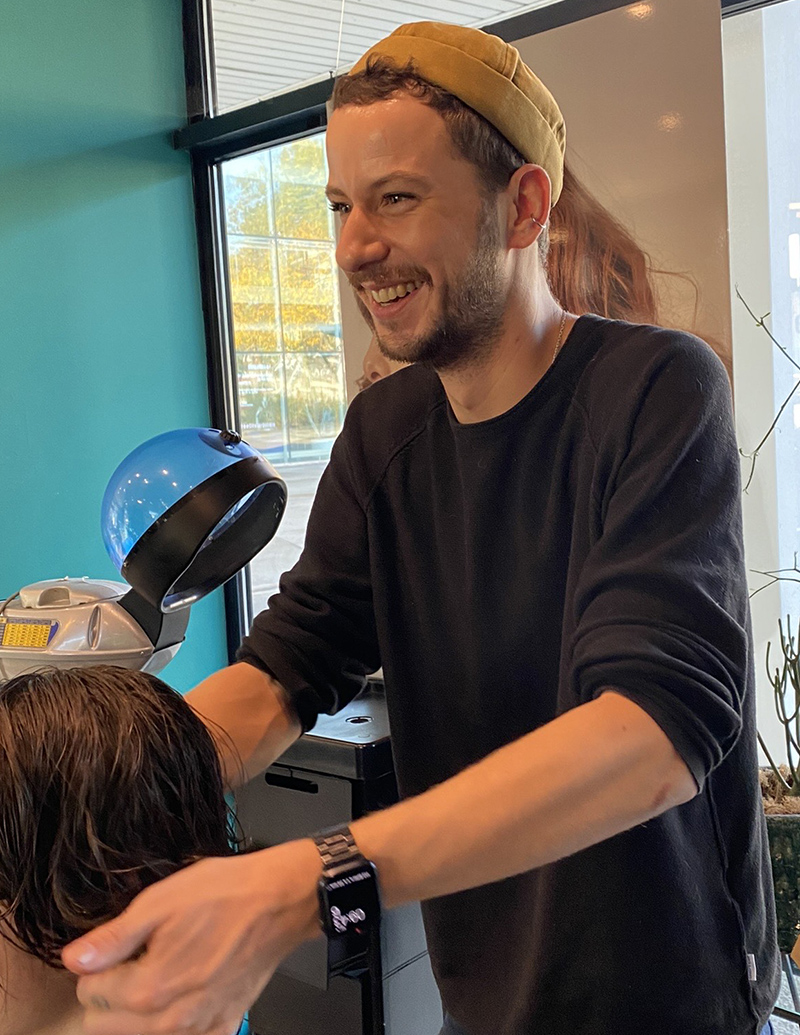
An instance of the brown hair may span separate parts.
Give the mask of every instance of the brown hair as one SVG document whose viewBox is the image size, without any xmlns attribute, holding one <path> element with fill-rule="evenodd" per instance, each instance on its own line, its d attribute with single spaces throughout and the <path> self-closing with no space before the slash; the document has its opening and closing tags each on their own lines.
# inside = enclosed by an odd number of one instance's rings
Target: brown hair
<svg viewBox="0 0 800 1035">
<path fill-rule="evenodd" d="M 575 314 L 591 313 L 610 318 L 642 323 L 657 323 L 657 306 L 650 278 L 651 268 L 648 257 L 621 223 L 612 216 L 565 165 L 562 193 L 550 216 L 550 245 L 547 257 L 547 275 L 553 295 L 564 308 Z"/>
<path fill-rule="evenodd" d="M 123 911 L 141 889 L 202 857 L 231 855 L 231 826 L 215 744 L 204 724 L 175 691 L 151 674 L 100 666 L 65 670 L 45 670 L 13 678 L 0 687 L 0 935 L 51 966 L 60 966 L 60 949 L 70 941 Z"/>
</svg>

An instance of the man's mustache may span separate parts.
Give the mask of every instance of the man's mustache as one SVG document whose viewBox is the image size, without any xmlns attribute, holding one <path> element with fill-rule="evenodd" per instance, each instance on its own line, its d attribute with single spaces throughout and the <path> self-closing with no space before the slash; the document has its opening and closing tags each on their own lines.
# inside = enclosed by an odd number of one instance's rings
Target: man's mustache
<svg viewBox="0 0 800 1035">
<path fill-rule="evenodd" d="M 368 283 L 372 289 L 377 290 L 383 287 L 388 287 L 418 281 L 428 282 L 427 274 L 420 270 L 383 268 L 385 269 L 375 269 L 365 272 L 348 275 L 348 280 L 353 290 L 358 290 Z"/>
</svg>

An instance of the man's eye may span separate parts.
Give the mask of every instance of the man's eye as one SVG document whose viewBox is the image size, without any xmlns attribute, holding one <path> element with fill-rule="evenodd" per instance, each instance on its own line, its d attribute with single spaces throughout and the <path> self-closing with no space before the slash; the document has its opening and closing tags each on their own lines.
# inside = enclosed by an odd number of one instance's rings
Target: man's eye
<svg viewBox="0 0 800 1035">
<path fill-rule="evenodd" d="M 405 200 L 411 200 L 413 196 L 406 193 L 393 193 L 384 195 L 384 200 L 391 205 L 395 205 Z"/>
</svg>

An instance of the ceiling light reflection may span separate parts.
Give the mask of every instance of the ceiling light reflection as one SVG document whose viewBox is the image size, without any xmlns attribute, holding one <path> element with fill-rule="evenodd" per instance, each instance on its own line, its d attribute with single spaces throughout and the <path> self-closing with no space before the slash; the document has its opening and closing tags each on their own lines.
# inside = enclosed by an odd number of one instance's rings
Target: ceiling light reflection
<svg viewBox="0 0 800 1035">
<path fill-rule="evenodd" d="M 654 12 L 654 4 L 649 2 L 640 2 L 633 4 L 626 9 L 626 13 L 632 18 L 641 21 L 648 19 Z"/>
<path fill-rule="evenodd" d="M 683 124 L 683 117 L 681 113 L 673 111 L 674 112 L 668 112 L 659 117 L 657 121 L 658 128 L 666 132 L 671 132 L 681 128 Z"/>
</svg>

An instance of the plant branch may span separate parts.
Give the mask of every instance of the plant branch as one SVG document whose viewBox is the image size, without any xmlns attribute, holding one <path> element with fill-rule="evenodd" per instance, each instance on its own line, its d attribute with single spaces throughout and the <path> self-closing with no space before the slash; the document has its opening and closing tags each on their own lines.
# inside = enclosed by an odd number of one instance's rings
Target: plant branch
<svg viewBox="0 0 800 1035">
<path fill-rule="evenodd" d="M 782 403 L 768 429 L 752 453 L 746 453 L 743 449 L 739 449 L 740 454 L 745 458 L 751 460 L 751 466 L 748 478 L 742 492 L 747 492 L 753 479 L 755 468 L 755 464 L 760 451 L 772 433 L 784 411 L 793 397 L 800 387 L 800 380 L 794 384 L 794 385 L 789 393 Z"/>
<path fill-rule="evenodd" d="M 761 318 L 756 317 L 752 310 L 747 303 L 741 294 L 737 285 L 735 288 L 736 295 L 745 307 L 757 326 L 761 327 L 776 346 L 800 373 L 800 364 L 795 360 L 784 346 L 776 339 L 767 326 L 765 322 L 771 313 L 767 313 Z"/>
<path fill-rule="evenodd" d="M 791 400 L 800 387 L 800 380 L 793 387 L 782 403 L 769 427 L 759 443 L 751 453 L 747 453 L 743 449 L 739 449 L 740 455 L 744 458 L 750 460 L 750 470 L 742 492 L 748 492 L 754 476 L 756 462 L 760 451 L 774 430 L 780 418 Z M 796 369 L 800 373 L 800 365 L 783 345 L 774 336 L 766 323 L 767 318 L 771 315 L 769 312 L 758 318 L 740 292 L 737 284 L 735 290 L 736 295 L 756 324 L 765 332 L 772 342 Z"/>
<path fill-rule="evenodd" d="M 760 733 L 761 732 L 757 732 L 757 736 L 759 744 L 763 752 L 767 759 L 770 766 L 783 788 L 787 793 L 791 791 L 791 787 L 774 761 Z"/>
<path fill-rule="evenodd" d="M 778 621 L 780 656 L 780 664 L 772 671 L 770 667 L 770 649 L 773 644 L 767 643 L 766 660 L 767 676 L 772 686 L 775 712 L 783 730 L 789 780 L 786 779 L 769 752 L 762 736 L 758 732 L 758 741 L 783 790 L 790 795 L 800 795 L 800 656 L 789 616 L 787 615 L 785 629 L 782 621 Z M 754 478 L 756 462 L 761 450 L 774 431 L 787 407 L 800 389 L 800 380 L 796 380 L 755 449 L 750 454 L 739 448 L 740 456 L 750 460 L 750 470 L 742 492 L 747 492 Z M 757 317 L 740 292 L 737 285 L 734 292 L 757 326 L 765 332 L 771 341 L 800 374 L 800 364 L 774 336 L 766 323 L 770 313 Z M 762 590 L 780 581 L 800 583 L 800 569 L 796 553 L 793 567 L 773 570 L 755 572 L 769 581 L 750 594 L 751 599 Z"/>
<path fill-rule="evenodd" d="M 752 574 L 758 574 L 771 580 L 771 581 L 761 586 L 750 594 L 750 599 L 762 591 L 778 582 L 785 581 L 800 583 L 800 570 L 795 559 L 795 563 L 793 567 L 789 568 L 779 569 L 772 571 L 764 571 L 757 569 L 750 569 Z M 792 573 L 798 577 L 793 577 L 786 573 Z"/>
</svg>

